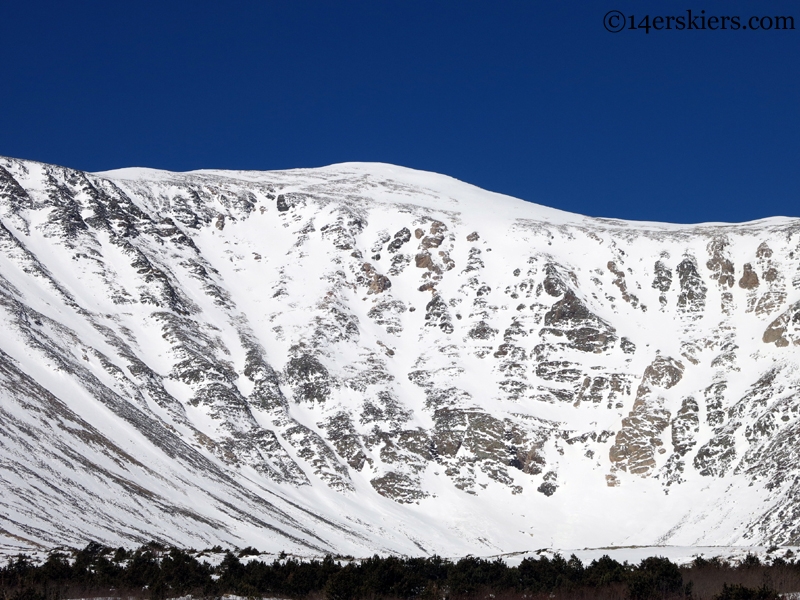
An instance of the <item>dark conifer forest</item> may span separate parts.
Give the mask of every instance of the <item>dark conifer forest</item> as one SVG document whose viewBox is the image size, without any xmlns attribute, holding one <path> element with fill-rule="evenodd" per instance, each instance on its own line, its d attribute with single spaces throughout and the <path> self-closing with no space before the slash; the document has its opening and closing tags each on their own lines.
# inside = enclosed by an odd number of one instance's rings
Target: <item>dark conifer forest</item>
<svg viewBox="0 0 800 600">
<path fill-rule="evenodd" d="M 322 600 L 492 600 L 543 599 L 654 600 L 658 599 L 777 600 L 779 593 L 800 591 L 800 563 L 780 557 L 764 563 L 752 554 L 736 566 L 719 559 L 698 558 L 689 566 L 680 567 L 664 557 L 650 557 L 635 565 L 622 563 L 605 556 L 586 565 L 574 556 L 526 558 L 517 566 L 507 566 L 503 561 L 468 557 L 455 561 L 434 556 L 425 558 L 379 557 L 355 560 L 350 557 L 326 557 L 322 560 L 300 561 L 283 555 L 267 563 L 253 547 L 235 552 L 216 547 L 205 551 L 183 550 L 151 543 L 134 550 L 108 548 L 92 542 L 83 549 L 72 553 L 52 552 L 45 562 L 36 563 L 29 557 L 20 554 L 0 569 L 0 591 L 3 600 L 64 600 L 74 598 L 164 599 L 181 597 L 214 598 L 231 595 L 249 598 L 274 598 Z M 225 557 L 213 567 L 206 559 L 211 555 Z"/>
</svg>

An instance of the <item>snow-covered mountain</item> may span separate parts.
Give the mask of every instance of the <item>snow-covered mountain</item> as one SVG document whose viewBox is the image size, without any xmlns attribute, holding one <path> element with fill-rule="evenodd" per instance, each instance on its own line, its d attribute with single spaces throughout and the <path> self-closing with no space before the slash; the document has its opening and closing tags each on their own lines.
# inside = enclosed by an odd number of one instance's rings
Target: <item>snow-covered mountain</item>
<svg viewBox="0 0 800 600">
<path fill-rule="evenodd" d="M 543 548 L 624 545 L 742 545 L 800 543 L 800 371 L 800 219 L 777 218 L 742 224 L 673 225 L 586 218 L 487 192 L 447 177 L 381 164 L 344 164 L 318 169 L 265 172 L 123 170 L 93 174 L 27 161 L 0 158 L 0 542 L 10 545 L 84 545 L 89 539 L 126 546 L 154 539 L 183 546 L 246 546 L 299 553 L 489 554 Z"/>
</svg>

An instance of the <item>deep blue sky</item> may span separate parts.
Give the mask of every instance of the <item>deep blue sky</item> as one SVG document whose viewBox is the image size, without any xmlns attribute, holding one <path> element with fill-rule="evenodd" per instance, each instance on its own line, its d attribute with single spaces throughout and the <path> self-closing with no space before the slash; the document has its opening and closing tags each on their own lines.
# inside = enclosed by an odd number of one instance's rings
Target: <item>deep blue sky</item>
<svg viewBox="0 0 800 600">
<path fill-rule="evenodd" d="M 342 161 L 380 161 L 444 173 L 491 190 L 588 215 L 681 222 L 748 220 L 773 215 L 800 216 L 800 3 L 789 1 L 537 1 L 348 0 L 223 2 L 192 1 L 44 2 L 3 2 L 0 33 L 0 154 L 95 171 L 137 165 L 181 171 L 200 168 L 269 169 L 319 166 Z M 634 16 L 681 15 L 688 9 L 713 15 L 793 15 L 795 31 L 605 31 L 602 16 L 612 8 Z"/>
</svg>

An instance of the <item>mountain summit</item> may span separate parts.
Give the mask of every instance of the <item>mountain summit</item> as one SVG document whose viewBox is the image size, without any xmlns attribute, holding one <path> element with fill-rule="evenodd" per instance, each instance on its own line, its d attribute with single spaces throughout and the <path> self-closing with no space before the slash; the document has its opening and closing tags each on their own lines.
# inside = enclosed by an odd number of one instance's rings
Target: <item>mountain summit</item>
<svg viewBox="0 0 800 600">
<path fill-rule="evenodd" d="M 23 546 L 83 545 L 89 540 L 128 546 L 154 540 L 181 546 L 233 545 L 304 554 L 487 554 L 544 548 L 653 544 L 702 545 L 800 544 L 800 372 L 800 219 L 777 218 L 742 224 L 676 225 L 587 218 L 491 193 L 447 177 L 383 164 L 343 164 L 317 169 L 265 172 L 121 170 L 95 174 L 0 157 L 0 544 Z"/>
</svg>

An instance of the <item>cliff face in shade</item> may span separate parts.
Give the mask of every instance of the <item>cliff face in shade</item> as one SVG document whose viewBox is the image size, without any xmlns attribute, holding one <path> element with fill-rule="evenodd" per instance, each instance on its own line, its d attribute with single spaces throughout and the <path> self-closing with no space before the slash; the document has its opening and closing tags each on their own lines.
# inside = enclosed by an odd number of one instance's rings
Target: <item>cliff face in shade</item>
<svg viewBox="0 0 800 600">
<path fill-rule="evenodd" d="M 346 164 L 317 169 L 270 172 L 164 172 L 137 168 L 93 174 L 32 162 L 0 158 L 0 543 L 22 546 L 82 545 L 91 539 L 117 546 L 155 540 L 185 546 L 231 545 L 300 553 L 486 554 L 543 548 L 657 544 L 696 545 L 800 544 L 800 372 L 800 220 L 778 218 L 743 224 L 672 225 L 585 218 L 488 192 L 446 177 L 382 164 Z"/>
</svg>

